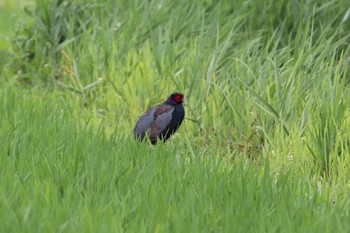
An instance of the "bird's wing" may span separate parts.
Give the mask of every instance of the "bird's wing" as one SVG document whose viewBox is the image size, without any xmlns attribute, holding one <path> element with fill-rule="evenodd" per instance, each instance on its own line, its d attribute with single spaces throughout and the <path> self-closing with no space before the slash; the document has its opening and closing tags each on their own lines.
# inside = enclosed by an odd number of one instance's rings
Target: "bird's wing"
<svg viewBox="0 0 350 233">
<path fill-rule="evenodd" d="M 151 141 L 156 141 L 157 137 L 165 130 L 167 129 L 167 127 L 171 121 L 172 117 L 173 109 L 174 111 L 174 106 L 170 105 L 161 105 L 155 110 L 154 115 L 154 120 L 152 124 L 151 125 L 151 130 L 150 137 Z"/>
<path fill-rule="evenodd" d="M 145 112 L 138 120 L 134 129 L 134 135 L 141 140 L 143 140 L 144 136 L 145 136 L 147 131 L 149 130 L 154 119 L 154 114 L 156 110 L 156 108 L 152 108 Z"/>
</svg>

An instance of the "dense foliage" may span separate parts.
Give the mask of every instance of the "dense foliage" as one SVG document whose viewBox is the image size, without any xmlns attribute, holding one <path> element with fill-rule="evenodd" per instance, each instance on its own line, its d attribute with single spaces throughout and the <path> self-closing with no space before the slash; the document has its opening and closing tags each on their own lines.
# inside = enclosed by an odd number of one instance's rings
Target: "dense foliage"
<svg viewBox="0 0 350 233">
<path fill-rule="evenodd" d="M 12 37 L 8 38 L 10 47 L 5 50 L 0 46 L 1 63 L 0 112 L 0 163 L 3 167 L 0 172 L 0 232 L 123 232 L 204 232 L 349 232 L 350 127 L 349 50 L 350 21 L 346 15 L 349 3 L 340 0 L 326 1 L 192 0 L 37 0 L 24 6 L 18 14 Z M 185 120 L 176 135 L 166 143 L 153 146 L 136 142 L 132 137 L 132 129 L 138 116 L 149 107 L 159 103 L 174 91 L 183 92 L 188 102 Z"/>
</svg>

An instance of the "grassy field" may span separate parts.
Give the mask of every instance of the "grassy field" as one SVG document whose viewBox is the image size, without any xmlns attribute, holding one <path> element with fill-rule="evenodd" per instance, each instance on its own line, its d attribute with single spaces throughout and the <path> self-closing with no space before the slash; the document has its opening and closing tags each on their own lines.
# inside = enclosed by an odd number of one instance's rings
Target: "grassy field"
<svg viewBox="0 0 350 233">
<path fill-rule="evenodd" d="M 343 17 L 349 5 L 346 1 L 281 1 L 177 0 L 105 0 L 73 1 L 61 0 L 11 1 L 7 0 L 0 7 L 0 25 L 0 232 L 294 232 L 350 232 L 350 122 L 349 117 L 350 91 L 349 63 L 350 21 Z M 187 100 L 185 121 L 171 140 L 156 146 L 135 141 L 132 132 L 136 120 L 146 109 L 161 102 L 173 91 L 183 92 Z"/>
</svg>

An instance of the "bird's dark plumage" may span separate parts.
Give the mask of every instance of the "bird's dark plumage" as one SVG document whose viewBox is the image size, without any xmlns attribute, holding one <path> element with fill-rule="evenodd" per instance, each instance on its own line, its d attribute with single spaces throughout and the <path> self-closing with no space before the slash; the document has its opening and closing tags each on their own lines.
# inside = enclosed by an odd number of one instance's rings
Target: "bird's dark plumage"
<svg viewBox="0 0 350 233">
<path fill-rule="evenodd" d="M 134 136 L 140 140 L 144 140 L 145 136 L 149 134 L 149 137 L 152 144 L 156 144 L 157 140 L 161 140 L 165 141 L 173 134 L 174 134 L 181 124 L 184 118 L 185 113 L 184 109 L 182 105 L 183 101 L 183 94 L 179 93 L 172 93 L 165 102 L 157 106 L 150 109 L 143 114 L 138 120 L 134 129 Z"/>
</svg>

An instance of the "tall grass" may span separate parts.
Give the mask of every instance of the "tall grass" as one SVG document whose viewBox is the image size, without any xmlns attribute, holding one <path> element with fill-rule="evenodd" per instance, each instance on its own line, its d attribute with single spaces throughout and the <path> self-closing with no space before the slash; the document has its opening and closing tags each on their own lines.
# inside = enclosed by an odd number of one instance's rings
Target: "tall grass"
<svg viewBox="0 0 350 233">
<path fill-rule="evenodd" d="M 3 127 L 0 134 L 1 144 L 1 205 L 0 218 L 2 219 L 1 232 L 44 232 L 63 231 L 73 232 L 82 231 L 86 232 L 155 231 L 187 231 L 196 232 L 209 231 L 280 232 L 330 231 L 344 232 L 348 231 L 349 204 L 346 197 L 342 199 L 338 192 L 331 187 L 314 181 L 310 176 L 294 178 L 292 173 L 274 174 L 268 161 L 257 167 L 250 159 L 232 160 L 215 156 L 191 155 L 188 150 L 188 146 L 178 138 L 171 143 L 161 144 L 156 148 L 135 142 L 131 137 L 116 131 L 109 136 L 105 134 L 103 124 L 97 131 L 88 126 L 95 123 L 97 119 L 92 114 L 88 117 L 84 116 L 87 112 L 79 101 L 74 101 L 69 95 L 60 93 L 60 97 L 42 98 L 34 90 L 18 92 L 18 89 L 7 88 L 1 90 L 1 108 L 3 112 L 0 122 Z M 31 99 L 31 105 L 25 102 Z"/>
<path fill-rule="evenodd" d="M 1 207 L 2 231 L 37 232 L 67 231 L 102 232 L 136 231 L 189 232 L 217 231 L 260 232 L 348 232 L 349 206 L 349 130 L 348 22 L 340 23 L 347 7 L 343 1 L 292 1 L 286 2 L 264 1 L 172 1 L 168 0 L 148 1 L 133 0 L 105 1 L 36 0 L 34 4 L 26 6 L 23 16 L 18 19 L 8 64 L 2 72 L 0 94 L 0 158 L 4 168 L 1 172 Z M 133 141 L 131 134 L 135 121 L 144 110 L 160 102 L 172 91 L 183 91 L 187 100 L 186 119 L 179 131 L 169 142 L 153 147 Z"/>
</svg>

